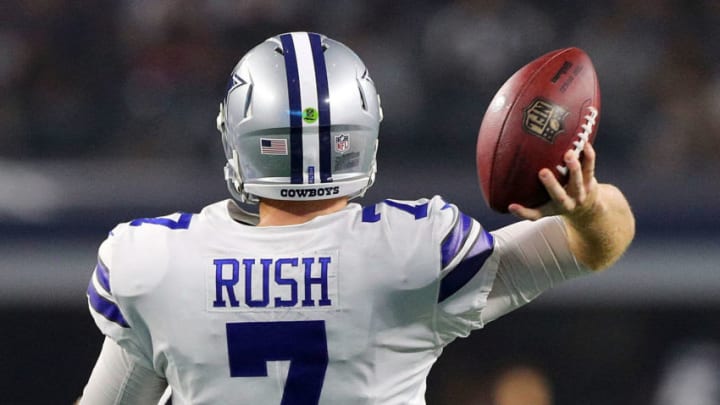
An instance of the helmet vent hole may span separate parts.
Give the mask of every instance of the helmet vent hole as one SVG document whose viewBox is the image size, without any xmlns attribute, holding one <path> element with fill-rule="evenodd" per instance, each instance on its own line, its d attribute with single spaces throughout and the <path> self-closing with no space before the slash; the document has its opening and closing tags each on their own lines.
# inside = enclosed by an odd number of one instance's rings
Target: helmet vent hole
<svg viewBox="0 0 720 405">
<path fill-rule="evenodd" d="M 277 53 L 281 55 L 284 55 L 283 49 L 279 46 L 278 46 L 273 50 Z"/>
<path fill-rule="evenodd" d="M 361 101 L 361 103 L 363 110 L 367 111 L 368 110 L 366 97 L 361 84 L 360 83 L 359 79 L 358 82 L 358 88 Z"/>
<path fill-rule="evenodd" d="M 244 118 L 247 118 L 249 114 L 251 105 L 253 88 L 252 83 L 248 88 L 246 96 L 245 106 L 243 114 Z"/>
</svg>

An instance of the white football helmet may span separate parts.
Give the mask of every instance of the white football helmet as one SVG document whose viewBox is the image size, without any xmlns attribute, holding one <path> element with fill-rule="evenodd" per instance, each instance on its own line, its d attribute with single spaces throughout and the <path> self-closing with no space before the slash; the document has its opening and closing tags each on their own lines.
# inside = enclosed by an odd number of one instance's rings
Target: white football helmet
<svg viewBox="0 0 720 405">
<path fill-rule="evenodd" d="M 373 183 L 376 171 L 377 138 L 382 115 L 379 96 L 364 64 L 354 52 L 343 44 L 319 34 L 303 32 L 294 32 L 279 35 L 268 39 L 248 52 L 233 69 L 225 99 L 221 104 L 217 122 L 228 161 L 224 171 L 228 188 L 234 198 L 242 202 L 257 202 L 259 197 L 282 200 L 315 200 L 346 196 L 351 198 L 361 196 Z"/>
</svg>

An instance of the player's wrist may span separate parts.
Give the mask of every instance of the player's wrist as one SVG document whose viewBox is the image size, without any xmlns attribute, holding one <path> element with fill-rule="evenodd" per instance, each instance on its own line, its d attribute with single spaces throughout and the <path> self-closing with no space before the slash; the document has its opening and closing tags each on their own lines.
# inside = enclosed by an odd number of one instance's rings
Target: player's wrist
<svg viewBox="0 0 720 405">
<path fill-rule="evenodd" d="M 600 198 L 596 198 L 595 200 L 585 206 L 582 206 L 575 210 L 565 215 L 566 218 L 571 225 L 580 230 L 581 230 L 590 226 L 594 223 L 602 219 L 606 214 L 607 210 L 607 205 Z"/>
<path fill-rule="evenodd" d="M 620 257 L 634 237 L 634 218 L 627 202 L 622 193 L 615 187 L 609 184 L 599 184 L 596 197 L 589 211 L 570 216 L 563 216 L 567 226 L 570 246 L 572 251 L 580 261 L 591 269 L 598 270 L 608 267 Z"/>
</svg>

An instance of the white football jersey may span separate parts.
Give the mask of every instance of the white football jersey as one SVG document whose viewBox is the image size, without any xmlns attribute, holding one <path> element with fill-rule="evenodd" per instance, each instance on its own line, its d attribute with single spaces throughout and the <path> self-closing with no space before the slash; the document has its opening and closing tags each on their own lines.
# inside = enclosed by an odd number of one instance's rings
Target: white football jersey
<svg viewBox="0 0 720 405">
<path fill-rule="evenodd" d="M 482 326 L 481 315 L 499 265 L 494 239 L 479 223 L 438 197 L 413 201 L 388 200 L 365 207 L 352 203 L 342 210 L 299 225 L 258 228 L 251 223 L 255 219 L 228 200 L 212 204 L 197 214 L 178 213 L 166 217 L 138 219 L 115 228 L 99 249 L 99 261 L 87 290 L 91 312 L 101 331 L 121 345 L 126 351 L 167 380 L 173 391 L 173 404 L 424 404 L 426 377 L 445 345 Z"/>
</svg>

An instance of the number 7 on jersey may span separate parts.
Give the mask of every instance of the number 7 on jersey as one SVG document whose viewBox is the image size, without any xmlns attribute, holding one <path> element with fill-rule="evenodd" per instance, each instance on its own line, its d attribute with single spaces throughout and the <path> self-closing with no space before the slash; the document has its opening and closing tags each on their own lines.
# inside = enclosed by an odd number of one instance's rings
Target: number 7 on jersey
<svg viewBox="0 0 720 405">
<path fill-rule="evenodd" d="M 230 323 L 226 325 L 228 343 L 228 352 L 231 377 L 257 377 L 268 376 L 267 361 L 291 361 L 282 398 L 281 405 L 314 405 L 318 403 L 328 362 L 327 339 L 324 321 L 254 322 Z"/>
</svg>

